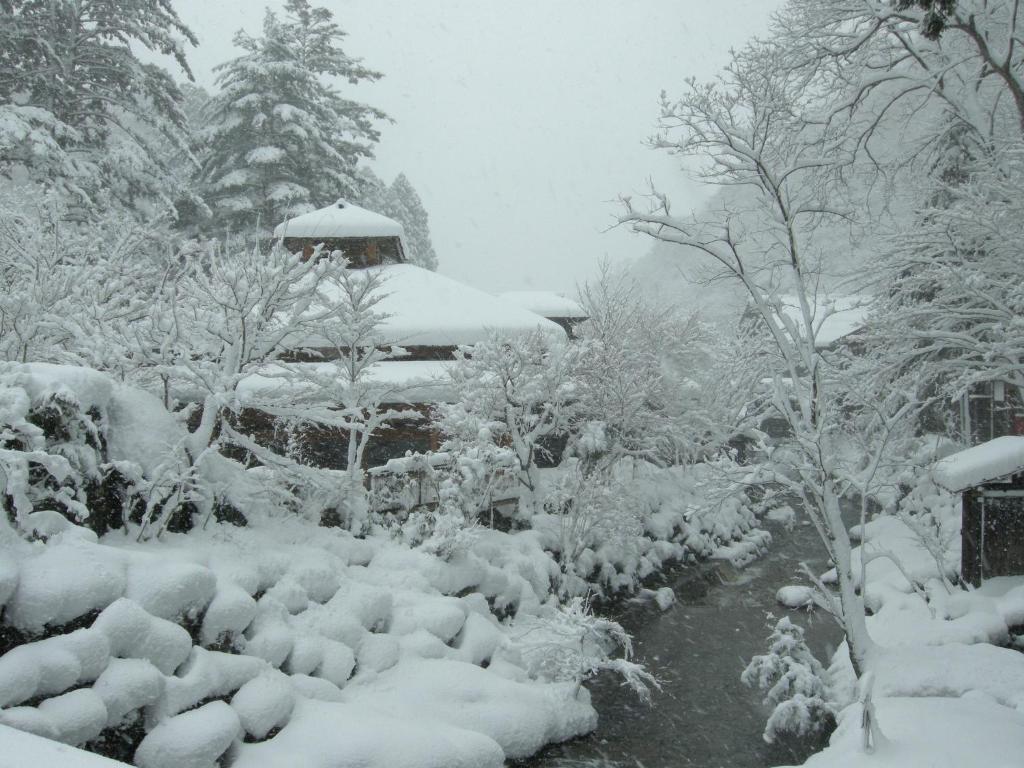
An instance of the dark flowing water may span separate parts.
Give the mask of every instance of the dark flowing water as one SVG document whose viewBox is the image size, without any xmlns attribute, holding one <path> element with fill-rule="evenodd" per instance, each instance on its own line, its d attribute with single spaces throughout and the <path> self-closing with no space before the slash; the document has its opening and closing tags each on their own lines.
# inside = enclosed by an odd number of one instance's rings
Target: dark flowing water
<svg viewBox="0 0 1024 768">
<path fill-rule="evenodd" d="M 797 571 L 802 560 L 818 572 L 825 570 L 824 550 L 812 526 L 798 522 L 792 531 L 769 523 L 774 541 L 767 555 L 741 570 L 708 564 L 671 573 L 663 581 L 676 591 L 678 603 L 664 613 L 651 603 L 626 603 L 615 617 L 633 634 L 636 653 L 662 681 L 662 691 L 655 694 L 652 707 L 640 703 L 612 679 L 601 679 L 590 686 L 600 719 L 597 731 L 587 737 L 551 747 L 525 764 L 531 768 L 568 768 L 572 767 L 637 768 L 757 768 L 804 761 L 808 754 L 765 744 L 761 736 L 769 710 L 760 704 L 760 693 L 744 686 L 738 678 L 751 656 L 765 651 L 765 640 L 775 622 L 767 619 L 768 612 L 779 618 L 788 615 L 807 630 L 808 645 L 825 664 L 842 636 L 833 620 L 822 611 L 791 611 L 775 603 L 776 589 L 788 583 L 804 583 Z"/>
</svg>

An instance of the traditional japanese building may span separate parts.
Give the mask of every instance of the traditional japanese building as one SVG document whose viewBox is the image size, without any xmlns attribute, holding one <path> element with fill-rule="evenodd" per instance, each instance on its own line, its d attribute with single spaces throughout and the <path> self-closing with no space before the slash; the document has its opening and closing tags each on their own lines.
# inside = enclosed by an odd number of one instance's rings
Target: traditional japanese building
<svg viewBox="0 0 1024 768">
<path fill-rule="evenodd" d="M 377 272 L 382 278 L 381 299 L 373 310 L 385 316 L 376 328 L 381 346 L 397 348 L 395 356 L 374 366 L 369 379 L 392 393 L 394 401 L 384 405 L 411 409 L 422 417 L 384 427 L 368 446 L 364 459 L 365 466 L 379 466 L 410 451 L 421 452 L 438 448 L 438 435 L 431 430 L 426 416 L 432 405 L 452 398 L 446 383 L 448 370 L 454 363 L 456 350 L 490 338 L 540 331 L 562 339 L 567 335 L 562 326 L 539 315 L 443 275 L 405 262 L 404 230 L 398 222 L 342 200 L 331 205 L 279 224 L 274 233 L 289 250 L 310 256 L 319 249 L 322 258 L 338 258 L 337 251 L 348 260 L 350 268 Z M 347 436 L 342 430 L 316 427 L 303 432 L 302 439 L 308 460 L 323 467 L 343 468 L 347 456 Z M 253 408 L 243 413 L 242 428 L 263 444 L 282 449 L 284 438 L 273 418 Z M 296 365 L 322 366 L 338 355 L 336 349 L 311 339 L 295 340 L 305 351 L 292 357 Z M 279 379 L 270 376 L 252 376 L 238 388 L 242 398 L 281 384 Z"/>
</svg>

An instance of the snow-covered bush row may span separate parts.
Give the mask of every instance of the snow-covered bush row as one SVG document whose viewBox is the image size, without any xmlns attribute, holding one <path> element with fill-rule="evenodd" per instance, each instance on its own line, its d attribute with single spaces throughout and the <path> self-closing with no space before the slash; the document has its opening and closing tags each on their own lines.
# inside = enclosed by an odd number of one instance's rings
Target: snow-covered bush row
<svg viewBox="0 0 1024 768">
<path fill-rule="evenodd" d="M 751 501 L 745 489 L 755 481 L 759 470 L 723 458 L 709 463 L 661 468 L 640 461 L 619 468 L 611 482 L 603 483 L 597 478 L 576 476 L 572 459 L 558 469 L 546 471 L 545 480 L 556 489 L 548 497 L 545 514 L 534 515 L 530 521 L 544 548 L 554 554 L 560 565 L 560 590 L 567 595 L 631 593 L 640 588 L 641 582 L 671 564 L 690 563 L 710 558 L 727 559 L 740 566 L 761 554 L 771 542 L 770 534 L 758 526 L 764 504 Z"/>
<path fill-rule="evenodd" d="M 602 667 L 637 675 L 643 669 L 611 658 L 604 640 L 587 655 L 586 674 L 578 678 L 543 674 L 518 638 L 518 628 L 564 624 L 555 606 L 546 604 L 553 564 L 533 532 L 484 532 L 471 549 L 445 560 L 381 537 L 357 538 L 344 531 L 314 527 L 292 515 L 240 528 L 212 522 L 208 528 L 139 543 L 115 530 L 99 540 L 73 525 L 42 540 L 12 540 L 4 551 L 2 623 L 9 647 L 0 658 L 0 723 L 147 767 L 226 764 L 269 765 L 308 757 L 307 765 L 497 765 L 594 728 L 596 715 L 579 683 Z M 355 740 L 341 738 L 334 719 L 341 713 L 366 726 L 366 734 Z M 502 624 L 489 606 L 498 605 L 513 618 Z M 414 714 L 425 726 L 410 729 L 406 724 Z M 446 744 L 434 754 L 426 746 Z"/>
</svg>

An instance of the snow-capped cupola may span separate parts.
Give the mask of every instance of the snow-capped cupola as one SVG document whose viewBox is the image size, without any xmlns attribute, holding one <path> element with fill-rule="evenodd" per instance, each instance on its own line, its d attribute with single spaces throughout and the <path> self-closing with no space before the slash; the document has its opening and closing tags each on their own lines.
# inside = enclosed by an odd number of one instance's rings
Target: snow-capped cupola
<svg viewBox="0 0 1024 768">
<path fill-rule="evenodd" d="M 354 268 L 405 262 L 404 229 L 399 222 L 341 199 L 331 205 L 295 217 L 278 225 L 274 230 L 274 239 L 282 239 L 285 247 L 294 252 L 300 251 L 308 258 L 317 246 L 322 244 L 322 254 L 327 255 L 334 251 L 341 251 Z"/>
</svg>

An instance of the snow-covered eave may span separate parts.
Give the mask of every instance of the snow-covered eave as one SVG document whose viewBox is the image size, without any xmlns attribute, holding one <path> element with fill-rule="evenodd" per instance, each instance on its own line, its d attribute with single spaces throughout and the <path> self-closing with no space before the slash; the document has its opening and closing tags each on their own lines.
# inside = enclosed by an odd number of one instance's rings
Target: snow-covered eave
<svg viewBox="0 0 1024 768">
<path fill-rule="evenodd" d="M 937 462 L 932 468 L 931 477 L 936 484 L 948 491 L 958 493 L 987 483 L 1000 481 L 1024 471 L 1024 436 L 1002 436 L 951 455 Z"/>
</svg>

